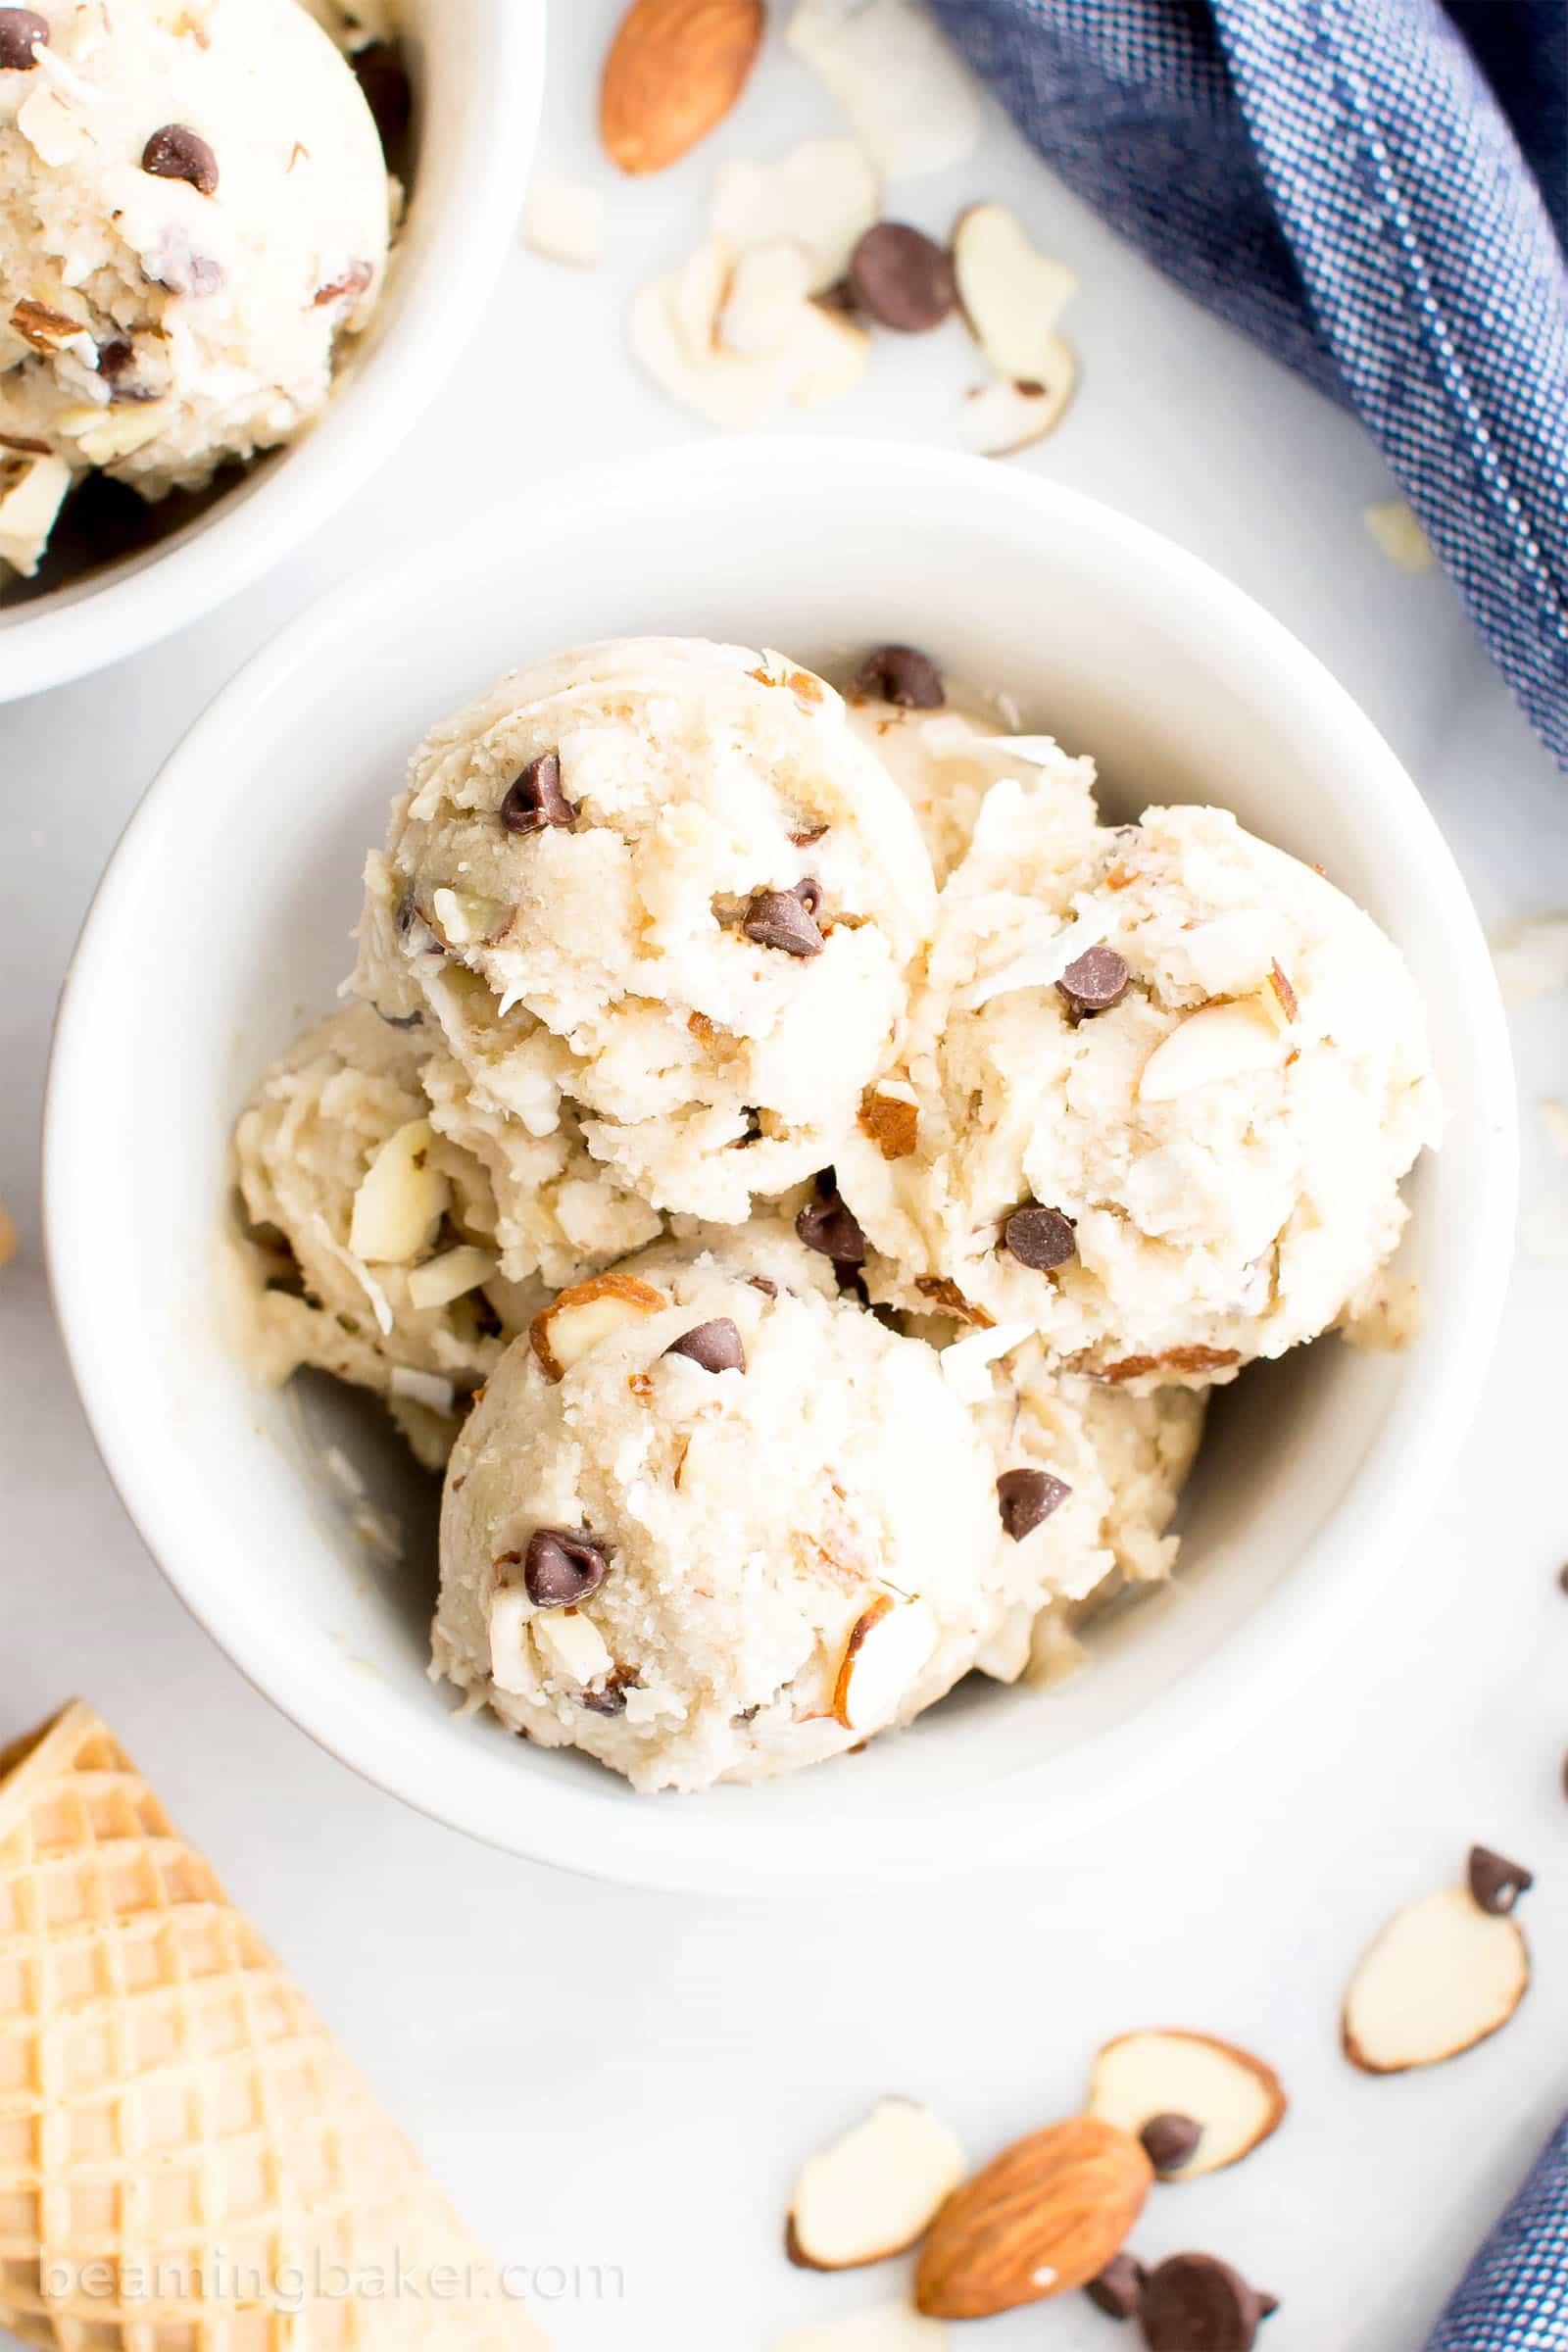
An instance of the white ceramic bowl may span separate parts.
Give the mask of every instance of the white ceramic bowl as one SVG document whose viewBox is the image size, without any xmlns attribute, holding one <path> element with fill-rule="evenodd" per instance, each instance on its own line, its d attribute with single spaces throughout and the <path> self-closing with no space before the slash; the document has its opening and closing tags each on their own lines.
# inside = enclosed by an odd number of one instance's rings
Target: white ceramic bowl
<svg viewBox="0 0 1568 2352">
<path fill-rule="evenodd" d="M 1414 787 L 1363 714 L 1287 632 L 1213 572 L 1130 519 L 1023 472 L 922 450 L 808 440 L 702 445 L 662 464 L 569 480 L 426 543 L 300 618 L 220 696 L 155 783 L 112 863 L 81 940 L 59 1023 L 47 1114 L 46 1208 L 58 1307 L 80 1390 L 110 1471 L 156 1559 L 220 1645 L 295 1721 L 383 1788 L 496 1844 L 604 1877 L 712 1889 L 796 1889 L 1033 1846 L 1135 1803 L 1152 1780 L 1234 1740 L 1347 1625 L 1367 1583 L 1390 1572 L 1466 1426 L 1495 1332 L 1512 1223 L 1513 1102 L 1505 1030 L 1482 935 L 1451 858 Z M 1110 808 L 1125 815 L 1151 800 L 1210 800 L 1331 873 L 1398 939 L 1426 992 L 1452 1127 L 1413 1181 L 1412 1263 L 1426 1290 L 1427 1329 L 1409 1353 L 1377 1357 L 1329 1341 L 1247 1377 L 1221 1398 L 1190 1504 L 1184 1575 L 1105 1632 L 1096 1667 L 1053 1694 L 976 1686 L 863 1753 L 763 1788 L 644 1798 L 584 1758 L 520 1745 L 486 1719 L 454 1721 L 453 1696 L 424 1678 L 433 1554 L 419 1540 L 401 1570 L 378 1571 L 350 1532 L 295 1400 L 259 1390 L 229 1350 L 211 1279 L 231 1122 L 266 1060 L 331 1001 L 347 965 L 362 858 L 419 732 L 516 662 L 610 633 L 706 631 L 821 661 L 872 639 L 913 640 L 962 675 L 1016 694 L 1026 720 L 1101 757 Z M 315 1401 L 380 1490 L 400 1473 L 364 1417 Z"/>
<path fill-rule="evenodd" d="M 543 82 L 545 0 L 401 0 L 408 54 L 417 95 L 417 166 L 411 208 L 383 300 L 342 385 L 320 421 L 288 448 L 267 459 L 192 522 L 144 551 L 46 596 L 0 608 L 0 704 L 83 675 L 172 633 L 235 594 L 312 535 L 393 453 L 436 392 L 473 330 L 514 237 L 526 183 Z"/>
</svg>

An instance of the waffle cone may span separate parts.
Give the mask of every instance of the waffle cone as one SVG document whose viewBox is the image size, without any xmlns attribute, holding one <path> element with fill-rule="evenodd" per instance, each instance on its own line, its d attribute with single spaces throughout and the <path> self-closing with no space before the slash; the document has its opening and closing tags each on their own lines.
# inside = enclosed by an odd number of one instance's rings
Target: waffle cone
<svg viewBox="0 0 1568 2352">
<path fill-rule="evenodd" d="M 0 1757 L 0 2328 L 57 2352 L 542 2352 L 543 2337 L 500 2283 L 432 2180 L 245 1916 L 228 1902 L 206 1860 L 185 1844 L 101 1720 L 79 1702 Z"/>
</svg>

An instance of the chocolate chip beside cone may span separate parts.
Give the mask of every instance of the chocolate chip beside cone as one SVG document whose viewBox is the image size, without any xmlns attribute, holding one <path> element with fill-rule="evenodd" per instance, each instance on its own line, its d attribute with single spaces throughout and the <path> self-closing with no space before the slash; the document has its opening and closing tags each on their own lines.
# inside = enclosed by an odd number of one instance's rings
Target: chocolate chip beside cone
<svg viewBox="0 0 1568 2352">
<path fill-rule="evenodd" d="M 16 8 L 0 8 L 0 70 L 24 72 L 34 70 L 36 62 L 33 52 L 35 45 L 49 46 L 50 27 L 46 20 L 34 10 Z"/>
<path fill-rule="evenodd" d="M 185 182 L 207 197 L 215 194 L 219 185 L 219 168 L 216 154 L 208 142 L 186 124 L 170 123 L 152 134 L 142 152 L 141 169 L 151 175 Z"/>
<path fill-rule="evenodd" d="M 881 221 L 864 232 L 856 247 L 849 263 L 848 283 L 856 307 L 880 324 L 901 332 L 925 332 L 941 324 L 956 309 L 958 296 L 952 263 L 947 251 L 918 229 L 901 222 Z"/>
</svg>

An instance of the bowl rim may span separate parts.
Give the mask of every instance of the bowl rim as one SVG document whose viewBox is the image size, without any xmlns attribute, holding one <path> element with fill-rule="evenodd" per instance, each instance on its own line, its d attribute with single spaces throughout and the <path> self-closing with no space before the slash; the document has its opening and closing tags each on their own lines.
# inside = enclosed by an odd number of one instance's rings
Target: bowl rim
<svg viewBox="0 0 1568 2352">
<path fill-rule="evenodd" d="M 46 1257 L 62 1341 L 96 1446 L 128 1515 L 169 1584 L 247 1680 L 329 1753 L 413 1808 L 496 1847 L 584 1875 L 653 1888 L 732 1894 L 815 1890 L 963 1869 L 1033 1854 L 1102 1827 L 1138 1800 L 1140 1755 L 1158 1754 L 1162 1787 L 1232 1750 L 1346 1640 L 1372 1592 L 1399 1567 L 1474 1415 L 1507 1291 L 1517 1186 L 1517 1112 L 1506 1020 L 1481 925 L 1448 847 L 1417 788 L 1378 730 L 1313 653 L 1243 590 L 1159 532 L 1090 496 L 1048 479 L 918 444 L 782 436 L 685 445 L 661 457 L 569 474 L 516 502 L 517 531 L 491 508 L 450 522 L 327 593 L 261 648 L 216 695 L 163 766 L 124 830 L 85 918 L 62 991 L 46 1085 L 43 1166 Z M 456 1772 L 432 1786 L 368 1704 L 348 1707 L 326 1674 L 316 1676 L 181 1534 L 181 1502 L 143 1475 L 123 1398 L 84 1267 L 68 1249 L 75 1167 L 90 1166 L 93 1000 L 114 981 L 114 935 L 138 899 L 138 880 L 170 808 L 214 774 L 215 751 L 340 636 L 363 649 L 379 613 L 427 599 L 467 553 L 622 514 L 646 486 L 758 471 L 780 483 L 803 465 L 853 492 L 868 476 L 1028 504 L 1049 546 L 1053 522 L 1069 522 L 1174 595 L 1198 597 L 1236 657 L 1257 675 L 1284 679 L 1379 806 L 1379 825 L 1397 835 L 1409 886 L 1437 902 L 1477 1027 L 1474 1100 L 1461 1105 L 1478 1134 L 1463 1248 L 1444 1272 L 1445 1347 L 1411 1359 L 1377 1443 L 1298 1562 L 1210 1651 L 1129 1716 L 987 1788 L 874 1809 L 882 1844 L 873 1857 L 860 1838 L 814 1844 L 808 1824 L 773 1822 L 760 1838 L 743 1803 L 721 1821 L 663 1804 L 550 1784 L 520 1804 L 521 1779 Z"/>
<path fill-rule="evenodd" d="M 0 706 L 59 686 L 147 648 L 228 601 L 312 538 L 393 456 L 448 379 L 514 242 L 544 97 L 546 0 L 473 0 L 479 24 L 473 51 L 484 69 L 472 74 L 453 153 L 443 220 L 410 275 L 382 339 L 318 420 L 284 451 L 276 468 L 243 501 L 223 499 L 175 545 L 81 597 L 16 608 L 0 628 Z"/>
</svg>

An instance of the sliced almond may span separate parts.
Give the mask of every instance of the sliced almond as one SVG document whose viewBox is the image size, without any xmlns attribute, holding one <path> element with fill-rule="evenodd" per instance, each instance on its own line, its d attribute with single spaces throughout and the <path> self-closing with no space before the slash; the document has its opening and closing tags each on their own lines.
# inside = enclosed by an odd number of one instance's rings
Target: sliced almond
<svg viewBox="0 0 1568 2352">
<path fill-rule="evenodd" d="M 987 203 L 968 208 L 958 219 L 953 237 L 953 261 L 962 309 L 977 342 L 999 375 L 1016 385 L 1051 382 L 1055 371 L 1058 338 L 1055 331 L 1064 309 L 1078 289 L 1078 276 L 1067 265 L 1038 251 L 1016 217 L 1004 205 Z"/>
<path fill-rule="evenodd" d="M 547 1377 L 556 1382 L 612 1334 L 666 1307 L 670 1302 L 663 1293 L 635 1277 L 612 1271 L 566 1289 L 535 1316 L 530 1327 L 530 1345 Z"/>
<path fill-rule="evenodd" d="M 918 1134 L 918 1107 L 913 1088 L 906 1082 L 886 1080 L 863 1094 L 858 1116 L 858 1127 L 875 1143 L 883 1159 L 893 1161 L 909 1155 L 916 1150 Z"/>
<path fill-rule="evenodd" d="M 938 1627 L 930 1608 L 918 1597 L 902 1602 L 880 1593 L 853 1627 L 837 1672 L 831 1712 L 841 1725 L 856 1732 L 873 1732 L 892 1720 L 906 1690 L 928 1662 L 938 1642 Z"/>
<path fill-rule="evenodd" d="M 349 1247 L 354 1255 L 367 1263 L 402 1263 L 424 1254 L 451 1200 L 451 1185 L 446 1175 L 430 1164 L 429 1155 L 436 1140 L 428 1119 L 416 1119 L 399 1128 L 376 1152 L 356 1193 L 351 1214 Z"/>
<path fill-rule="evenodd" d="M 603 195 L 598 188 L 559 172 L 536 168 L 529 185 L 522 221 L 523 242 L 543 257 L 570 267 L 593 268 L 601 258 Z"/>
<path fill-rule="evenodd" d="M 168 399 L 111 410 L 87 404 L 62 411 L 54 419 L 57 429 L 74 439 L 82 458 L 92 466 L 107 466 L 153 442 L 171 421 L 175 405 Z"/>
<path fill-rule="evenodd" d="M 710 339 L 718 299 L 708 318 L 706 346 L 694 354 L 689 332 L 690 301 L 682 286 L 682 273 L 674 270 L 637 291 L 627 314 L 628 342 L 634 358 L 659 388 L 677 405 L 722 430 L 758 430 L 775 411 L 782 397 L 776 366 L 769 362 L 718 350 Z"/>
<path fill-rule="evenodd" d="M 1210 1004 L 1190 1014 L 1154 1050 L 1146 1062 L 1139 1083 L 1139 1098 L 1146 1102 L 1168 1102 L 1202 1086 L 1224 1082 L 1280 1064 L 1288 1049 L 1286 1040 L 1257 1003 L 1245 1000 Z"/>
<path fill-rule="evenodd" d="M 459 947 L 493 942 L 505 932 L 513 918 L 513 909 L 507 903 L 465 890 L 441 887 L 432 892 L 431 910 L 442 939 L 448 946 Z"/>
<path fill-rule="evenodd" d="M 965 446 L 982 456 L 1004 457 L 1041 442 L 1055 428 L 1070 402 L 1076 383 L 1076 360 L 1070 346 L 1060 336 L 1054 337 L 1048 376 L 1024 383 L 1001 380 L 968 391 L 959 421 Z"/>
<path fill-rule="evenodd" d="M 389 1379 L 390 1394 L 399 1399 L 418 1404 L 440 1416 L 450 1418 L 456 1410 L 456 1394 L 453 1381 L 440 1374 L 405 1365 L 393 1365 Z"/>
<path fill-rule="evenodd" d="M 812 410 L 827 406 L 855 389 L 864 372 L 870 357 L 870 337 L 861 327 L 814 303 L 802 304 L 793 334 L 782 355 L 789 368 L 789 395 L 793 406 Z"/>
<path fill-rule="evenodd" d="M 962 2179 L 966 2165 L 960 2142 L 923 2105 L 900 2097 L 881 2101 L 864 2120 L 803 2165 L 792 2195 L 787 2224 L 787 2249 L 791 2259 L 803 2267 L 835 2271 L 879 2261 L 905 2250 L 923 2233 L 941 2203 Z"/>
<path fill-rule="evenodd" d="M 796 331 L 802 306 L 809 292 L 812 273 L 811 259 L 805 246 L 782 237 L 738 252 L 716 318 L 716 339 L 724 349 L 749 356 L 772 356 L 788 345 Z"/>
<path fill-rule="evenodd" d="M 71 468 L 58 457 L 5 456 L 0 457 L 0 560 L 27 577 L 34 573 L 72 481 Z"/>
<path fill-rule="evenodd" d="M 418 1310 L 439 1309 L 470 1292 L 495 1275 L 499 1264 L 494 1254 L 470 1244 L 455 1247 L 412 1269 L 407 1279 L 410 1301 Z"/>
<path fill-rule="evenodd" d="M 951 2195 L 934 2220 L 918 2261 L 914 2296 L 920 2311 L 950 2319 L 983 2318 L 1084 2285 L 1099 2274 L 1125 2240 L 1145 2201 L 1153 2174 L 1149 2159 L 1136 2139 L 1095 2117 L 1079 2116 L 1016 2141 Z"/>
<path fill-rule="evenodd" d="M 856 244 L 879 216 L 879 187 L 875 169 L 854 138 L 836 137 L 808 141 L 768 166 L 735 158 L 719 165 L 710 201 L 709 220 L 711 232 L 739 251 L 785 237 L 806 249 L 809 259 L 808 293 L 821 292 L 842 278 Z"/>
<path fill-rule="evenodd" d="M 537 1612 L 529 1622 L 533 1641 L 548 1670 L 562 1679 L 585 1687 L 608 1675 L 613 1668 L 614 1659 L 593 1620 L 577 1611 L 548 1609 Z"/>
<path fill-rule="evenodd" d="M 848 7 L 843 0 L 797 0 L 785 33 L 790 46 L 817 75 L 844 112 L 855 134 L 880 172 L 890 179 L 919 176 L 960 163 L 979 143 L 982 122 L 977 88 L 937 26 L 911 0 L 861 0 Z"/>
<path fill-rule="evenodd" d="M 625 13 L 606 60 L 600 93 L 600 130 L 605 149 L 622 171 L 635 175 L 662 170 L 688 151 L 729 112 L 747 81 L 763 36 L 763 0 L 635 0 Z"/>
<path fill-rule="evenodd" d="M 949 2330 L 941 2322 L 913 2311 L 906 2303 L 889 2302 L 837 2318 L 815 2323 L 771 2339 L 768 2352 L 943 2352 L 950 2341 Z"/>
<path fill-rule="evenodd" d="M 1362 1957 L 1347 1993 L 1342 2020 L 1343 2047 L 1353 2065 L 1370 2074 L 1391 2074 L 1446 2060 L 1484 2040 L 1508 2021 L 1529 1986 L 1529 1947 L 1514 1916 L 1483 1912 L 1465 1887 L 1449 1887 L 1416 1900 L 1395 1915 Z"/>
<path fill-rule="evenodd" d="M 1162 2180 L 1192 2180 L 1239 2161 L 1276 2129 L 1286 2113 L 1286 2097 L 1278 2077 L 1264 2063 L 1237 2045 L 1206 2035 L 1176 2030 L 1153 2030 L 1121 2035 L 1102 2046 L 1095 2062 L 1086 2110 L 1137 2137 L 1155 2117 L 1183 2116 L 1199 2128 L 1200 2136 L 1191 2157 L 1178 2167 L 1160 2168 Z"/>
</svg>

